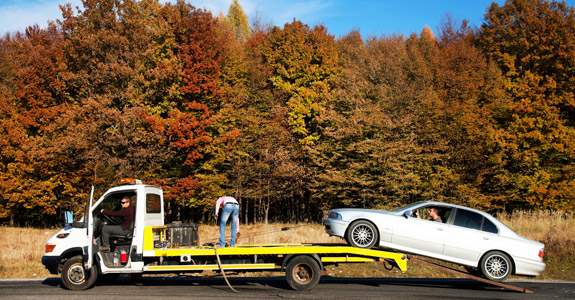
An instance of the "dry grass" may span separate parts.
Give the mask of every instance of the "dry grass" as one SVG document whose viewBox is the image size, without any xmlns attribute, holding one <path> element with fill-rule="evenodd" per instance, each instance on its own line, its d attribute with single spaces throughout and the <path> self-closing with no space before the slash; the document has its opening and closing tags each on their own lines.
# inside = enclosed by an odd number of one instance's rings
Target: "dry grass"
<svg viewBox="0 0 575 300">
<path fill-rule="evenodd" d="M 288 244 L 311 243 L 342 243 L 341 239 L 333 237 L 329 237 L 325 232 L 322 225 L 318 224 L 255 224 L 251 225 L 243 225 L 240 227 L 241 231 L 241 235 L 237 242 L 240 244 Z M 200 244 L 217 242 L 219 238 L 219 227 L 214 225 L 203 225 L 199 227 Z M 227 232 L 227 241 L 229 241 L 230 229 L 228 224 Z"/>
<path fill-rule="evenodd" d="M 507 214 L 498 215 L 499 219 L 519 234 L 528 238 L 545 243 L 545 260 L 547 267 L 545 271 L 539 278 L 544 279 L 575 279 L 575 258 L 573 254 L 575 251 L 575 217 L 573 213 L 567 213 L 559 211 L 553 212 L 532 212 L 518 211 L 511 215 Z"/>
<path fill-rule="evenodd" d="M 519 211 L 511 215 L 504 214 L 497 217 L 521 235 L 545 243 L 545 260 L 547 264 L 546 270 L 538 279 L 552 279 L 575 280 L 575 259 L 572 255 L 575 251 L 575 216 L 571 213 L 554 212 L 550 213 L 536 213 Z M 0 227 L 0 243 L 4 245 L 0 255 L 0 278 L 36 278 L 55 277 L 47 272 L 41 263 L 45 241 L 58 230 L 48 230 L 21 228 Z M 238 244 L 287 244 L 310 243 L 343 243 L 341 239 L 330 237 L 325 233 L 323 227 L 318 224 L 256 224 L 254 225 L 242 225 Z M 342 264 L 336 267 L 328 266 L 324 274 L 329 276 L 362 277 L 454 277 L 452 275 L 413 263 L 408 264 L 408 272 L 403 273 L 396 270 L 389 271 L 384 269 L 381 264 L 369 263 L 367 264 Z M 218 226 L 210 225 L 199 226 L 200 244 L 215 243 L 219 236 Z M 281 230 L 286 227 L 292 227 L 288 230 Z M 264 276 L 269 274 L 259 273 Z"/>
<path fill-rule="evenodd" d="M 43 278 L 51 276 L 41 263 L 41 258 L 44 253 L 45 245 L 46 241 L 59 230 L 49 230 L 22 228 L 0 227 L 0 245 L 2 245 L 2 250 L 0 253 L 0 278 Z"/>
</svg>

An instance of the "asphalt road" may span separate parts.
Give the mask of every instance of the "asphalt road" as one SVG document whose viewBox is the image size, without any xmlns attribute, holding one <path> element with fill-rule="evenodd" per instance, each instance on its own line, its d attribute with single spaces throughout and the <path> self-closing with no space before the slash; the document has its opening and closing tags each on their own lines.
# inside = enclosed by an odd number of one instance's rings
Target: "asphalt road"
<svg viewBox="0 0 575 300">
<path fill-rule="evenodd" d="M 231 284 L 239 293 L 232 292 L 222 278 L 174 277 L 144 277 L 141 283 L 136 284 L 126 278 L 121 278 L 112 283 L 97 286 L 84 291 L 70 291 L 62 288 L 60 278 L 50 278 L 42 280 L 0 280 L 0 299 L 121 299 L 273 299 L 343 299 L 347 300 L 364 299 L 526 299 L 575 299 L 575 282 L 531 281 L 511 281 L 507 283 L 533 291 L 533 294 L 526 294 L 491 286 L 468 279 L 404 279 L 382 278 L 337 278 L 323 277 L 318 285 L 311 291 L 300 292 L 291 290 L 283 277 L 267 277 L 247 278 L 235 277 L 229 278 Z"/>
</svg>

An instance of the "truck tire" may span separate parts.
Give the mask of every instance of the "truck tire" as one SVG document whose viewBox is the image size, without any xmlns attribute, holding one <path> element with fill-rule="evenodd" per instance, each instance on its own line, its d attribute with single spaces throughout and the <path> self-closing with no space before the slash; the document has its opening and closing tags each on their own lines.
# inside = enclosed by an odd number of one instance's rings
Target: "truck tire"
<svg viewBox="0 0 575 300">
<path fill-rule="evenodd" d="M 363 220 L 359 220 L 352 223 L 349 227 L 346 233 L 346 240 L 350 246 L 358 248 L 370 249 L 379 244 L 379 236 L 378 231 L 375 225 L 368 221 Z"/>
<path fill-rule="evenodd" d="M 513 263 L 509 256 L 502 252 L 498 251 L 491 251 L 486 254 L 481 260 L 480 268 L 483 275 L 487 279 L 500 282 L 505 280 L 511 275 L 513 268 Z"/>
<path fill-rule="evenodd" d="M 286 271 L 286 278 L 288 283 L 294 290 L 301 291 L 311 290 L 319 282 L 321 275 L 321 271 L 318 262 L 310 256 L 302 255 L 295 257 L 291 259 L 287 266 Z"/>
<path fill-rule="evenodd" d="M 67 289 L 72 290 L 84 290 L 89 288 L 93 286 L 97 280 L 98 274 L 98 269 L 97 264 L 93 264 L 92 268 L 88 272 L 84 269 L 82 256 L 74 256 L 67 260 L 64 265 L 62 270 L 61 277 L 63 284 Z"/>
</svg>

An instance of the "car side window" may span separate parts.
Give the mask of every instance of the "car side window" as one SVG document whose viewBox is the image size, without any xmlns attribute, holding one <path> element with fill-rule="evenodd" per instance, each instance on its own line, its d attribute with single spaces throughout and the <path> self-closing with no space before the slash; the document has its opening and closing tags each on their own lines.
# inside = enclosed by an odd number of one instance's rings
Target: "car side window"
<svg viewBox="0 0 575 300">
<path fill-rule="evenodd" d="M 456 213 L 454 221 L 454 225 L 463 227 L 471 229 L 481 230 L 482 226 L 483 218 L 483 216 L 473 212 L 461 209 L 458 209 Z"/>
<path fill-rule="evenodd" d="M 483 231 L 496 234 L 498 233 L 498 229 L 494 223 L 493 223 L 489 220 L 485 218 L 484 219 L 482 228 L 482 232 Z"/>
<path fill-rule="evenodd" d="M 433 205 L 431 206 L 427 206 L 418 208 L 415 212 L 414 215 L 418 218 L 423 220 L 440 222 L 445 223 L 449 217 L 451 210 L 450 208 Z M 433 211 L 435 213 L 432 213 L 432 209 Z"/>
</svg>

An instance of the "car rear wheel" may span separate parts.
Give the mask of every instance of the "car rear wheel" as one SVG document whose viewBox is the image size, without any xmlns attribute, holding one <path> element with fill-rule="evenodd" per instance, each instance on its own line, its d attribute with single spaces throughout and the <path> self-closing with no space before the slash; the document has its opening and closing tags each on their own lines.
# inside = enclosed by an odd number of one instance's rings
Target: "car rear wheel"
<svg viewBox="0 0 575 300">
<path fill-rule="evenodd" d="M 484 277 L 490 280 L 497 281 L 503 281 L 508 278 L 511 274 L 513 269 L 513 263 L 509 256 L 499 251 L 493 251 L 488 253 L 482 258 L 481 263 L 481 271 Z"/>
<path fill-rule="evenodd" d="M 378 231 L 374 224 L 368 221 L 361 220 L 352 223 L 349 228 L 346 234 L 346 240 L 350 246 L 358 248 L 364 248 L 368 249 L 373 247 L 378 244 L 379 240 Z"/>
</svg>

